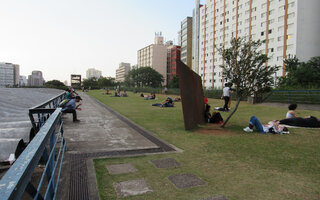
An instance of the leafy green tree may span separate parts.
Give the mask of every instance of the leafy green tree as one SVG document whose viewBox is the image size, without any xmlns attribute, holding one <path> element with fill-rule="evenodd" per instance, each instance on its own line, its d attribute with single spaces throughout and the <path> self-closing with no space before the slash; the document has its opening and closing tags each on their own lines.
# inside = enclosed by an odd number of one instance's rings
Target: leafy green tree
<svg viewBox="0 0 320 200">
<path fill-rule="evenodd" d="M 99 88 L 98 83 L 98 79 L 94 77 L 88 79 L 84 79 L 82 83 L 83 85 L 83 87 L 88 88 L 95 89 Z"/>
<path fill-rule="evenodd" d="M 126 86 L 135 87 L 153 87 L 153 88 L 157 87 L 161 87 L 162 84 L 164 80 L 163 76 L 158 72 L 150 67 L 139 67 L 141 68 L 131 70 L 128 74 L 125 80 L 125 84 Z"/>
<path fill-rule="evenodd" d="M 47 87 L 51 88 L 64 89 L 66 87 L 64 83 L 63 83 L 58 80 L 50 80 L 52 81 L 47 81 L 44 86 Z"/>
<path fill-rule="evenodd" d="M 281 77 L 279 81 L 279 88 L 292 89 L 302 88 L 305 89 L 320 88 L 320 57 L 315 57 L 311 58 L 308 62 L 300 62 L 297 57 L 291 58 L 284 60 L 287 73 L 285 77 Z"/>
<path fill-rule="evenodd" d="M 115 86 L 115 78 L 109 77 L 100 77 L 98 80 L 98 84 L 99 88 L 110 87 Z"/>
<path fill-rule="evenodd" d="M 223 67 L 224 69 L 224 77 L 226 81 L 233 83 L 235 91 L 234 91 L 236 98 L 236 106 L 229 115 L 222 125 L 223 128 L 238 108 L 241 99 L 252 95 L 256 96 L 266 91 L 270 90 L 273 84 L 273 80 L 272 75 L 277 71 L 279 67 L 275 66 L 265 66 L 268 59 L 267 55 L 260 53 L 258 50 L 262 43 L 261 41 L 250 41 L 246 42 L 243 38 L 233 38 L 230 43 L 230 48 L 220 48 L 219 50 L 220 54 L 224 57 L 225 63 Z"/>
<path fill-rule="evenodd" d="M 175 76 L 173 76 L 173 77 L 169 82 L 168 87 L 171 88 L 179 88 L 179 78 Z"/>
</svg>

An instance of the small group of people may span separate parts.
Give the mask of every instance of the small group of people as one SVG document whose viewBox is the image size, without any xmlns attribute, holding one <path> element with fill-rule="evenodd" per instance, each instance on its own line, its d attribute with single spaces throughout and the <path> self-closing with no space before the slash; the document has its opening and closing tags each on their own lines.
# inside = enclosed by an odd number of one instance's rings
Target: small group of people
<svg viewBox="0 0 320 200">
<path fill-rule="evenodd" d="M 166 100 L 161 103 L 152 104 L 152 106 L 167 107 L 174 107 L 174 99 L 170 97 L 168 97 L 165 99 Z"/>
<path fill-rule="evenodd" d="M 114 97 L 128 97 L 126 90 L 125 89 L 121 95 L 121 93 L 119 88 L 118 87 L 115 91 Z"/>
<path fill-rule="evenodd" d="M 307 116 L 303 118 L 298 116 L 295 110 L 298 108 L 297 104 L 290 104 L 288 107 L 288 111 L 286 114 L 286 118 L 281 120 L 274 120 L 270 122 L 267 124 L 262 124 L 256 116 L 251 117 L 249 122 L 249 126 L 243 129 L 246 132 L 253 132 L 253 128 L 255 127 L 258 132 L 265 134 L 265 133 L 280 134 L 289 134 L 289 130 L 286 126 L 308 127 L 313 128 L 320 128 L 320 120 L 313 116 Z"/>
<path fill-rule="evenodd" d="M 81 110 L 80 106 L 83 104 L 78 102 L 82 101 L 82 98 L 79 96 L 78 95 L 73 88 L 71 88 L 66 90 L 66 94 L 65 98 L 62 102 L 64 103 L 60 104 L 60 108 L 61 106 L 62 108 L 61 112 L 64 113 L 72 113 L 73 115 L 73 123 L 74 121 L 76 123 L 81 121 L 78 118 L 77 120 L 77 115 L 76 110 Z M 80 103 L 77 105 L 75 104 Z"/>
</svg>

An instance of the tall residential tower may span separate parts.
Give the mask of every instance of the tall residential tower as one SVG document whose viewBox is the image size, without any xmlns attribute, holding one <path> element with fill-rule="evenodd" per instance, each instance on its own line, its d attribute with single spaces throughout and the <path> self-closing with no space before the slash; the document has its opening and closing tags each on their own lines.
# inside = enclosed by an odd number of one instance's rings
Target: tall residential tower
<svg viewBox="0 0 320 200">
<path fill-rule="evenodd" d="M 291 56 L 296 56 L 302 61 L 306 61 L 314 56 L 320 56 L 320 38 L 318 34 L 320 31 L 320 0 L 234 0 L 207 0 L 207 4 L 200 8 L 199 20 L 198 24 L 192 27 L 199 27 L 199 49 L 198 72 L 202 78 L 204 86 L 208 88 L 212 87 L 221 88 L 225 82 L 222 74 L 223 70 L 220 66 L 223 66 L 224 61 L 221 55 L 218 53 L 217 48 L 230 47 L 230 40 L 233 38 L 243 37 L 247 40 L 260 40 L 265 41 L 259 50 L 262 53 L 267 54 L 270 59 L 267 64 L 271 66 L 277 65 L 282 67 L 275 76 L 284 76 L 286 72 L 283 60 Z M 198 4 L 194 12 L 196 17 Z"/>
</svg>

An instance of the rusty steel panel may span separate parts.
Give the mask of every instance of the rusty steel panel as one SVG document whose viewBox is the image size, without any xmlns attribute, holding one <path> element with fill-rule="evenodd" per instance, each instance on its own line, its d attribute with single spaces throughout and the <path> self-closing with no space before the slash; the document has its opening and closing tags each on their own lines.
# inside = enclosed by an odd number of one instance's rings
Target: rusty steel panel
<svg viewBox="0 0 320 200">
<path fill-rule="evenodd" d="M 204 107 L 205 109 L 204 100 L 204 93 L 203 91 L 201 77 L 193 71 L 186 65 L 182 62 L 180 60 L 177 64 L 177 69 L 179 80 L 181 100 L 182 100 L 182 106 L 184 118 L 185 129 L 190 130 L 196 128 L 198 124 L 202 124 L 205 122 L 204 113 Z"/>
</svg>

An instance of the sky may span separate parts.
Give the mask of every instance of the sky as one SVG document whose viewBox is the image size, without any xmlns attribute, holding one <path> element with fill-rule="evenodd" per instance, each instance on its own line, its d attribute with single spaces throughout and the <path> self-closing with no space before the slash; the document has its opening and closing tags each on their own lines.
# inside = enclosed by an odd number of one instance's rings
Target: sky
<svg viewBox="0 0 320 200">
<path fill-rule="evenodd" d="M 194 0 L 27 0 L 0 0 L 0 62 L 8 62 L 20 65 L 20 75 L 29 76 L 33 70 L 41 70 L 46 81 L 56 79 L 63 82 L 67 80 L 70 85 L 70 74 L 81 74 L 85 79 L 86 70 L 91 67 L 102 71 L 102 75 L 106 77 L 115 77 L 115 72 L 121 62 L 127 62 L 132 65 L 137 64 L 137 50 L 154 43 L 155 32 L 162 32 L 165 41 L 171 40 L 177 43 L 178 33 L 182 20 L 191 15 L 195 2 Z"/>
</svg>

